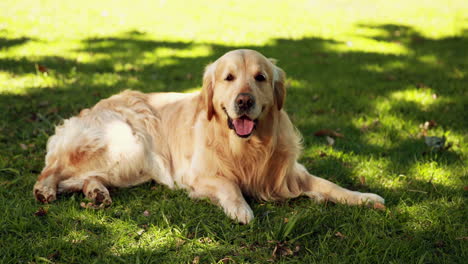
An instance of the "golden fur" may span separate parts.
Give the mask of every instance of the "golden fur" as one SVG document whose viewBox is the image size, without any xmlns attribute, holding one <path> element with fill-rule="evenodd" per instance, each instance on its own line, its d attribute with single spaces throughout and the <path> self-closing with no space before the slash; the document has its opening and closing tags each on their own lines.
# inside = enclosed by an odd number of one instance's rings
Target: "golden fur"
<svg viewBox="0 0 468 264">
<path fill-rule="evenodd" d="M 58 192 L 82 190 L 87 197 L 102 205 L 111 204 L 111 198 L 106 186 L 126 187 L 153 180 L 170 188 L 185 188 L 192 197 L 207 197 L 221 206 L 229 217 L 246 224 L 254 218 L 253 213 L 243 196 L 247 195 L 266 200 L 289 198 L 306 195 L 320 202 L 326 200 L 350 204 L 383 203 L 383 199 L 378 195 L 350 191 L 310 174 L 297 161 L 301 151 L 301 137 L 282 108 L 286 95 L 285 74 L 273 61 L 252 50 L 237 50 L 229 52 L 207 67 L 204 74 L 202 91 L 190 94 L 164 93 L 145 94 L 133 91 L 126 91 L 101 101 L 90 109 L 85 109 L 76 117 L 72 117 L 56 128 L 55 135 L 50 138 L 47 146 L 46 165 L 34 187 L 34 195 L 41 203 L 54 201 Z M 243 119 L 249 125 L 255 124 L 254 129 L 241 127 L 236 122 Z M 240 110 L 243 101 L 236 98 L 252 99 L 247 107 Z"/>
</svg>

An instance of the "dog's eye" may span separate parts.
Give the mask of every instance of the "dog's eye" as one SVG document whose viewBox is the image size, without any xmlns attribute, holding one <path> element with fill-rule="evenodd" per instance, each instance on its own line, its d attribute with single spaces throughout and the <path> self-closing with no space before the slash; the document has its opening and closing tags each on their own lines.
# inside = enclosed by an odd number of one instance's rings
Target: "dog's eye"
<svg viewBox="0 0 468 264">
<path fill-rule="evenodd" d="M 233 81 L 234 80 L 234 76 L 232 74 L 228 74 L 225 79 L 227 81 Z"/>
<path fill-rule="evenodd" d="M 255 80 L 261 82 L 265 81 L 266 79 L 264 75 L 262 74 L 258 74 L 255 76 Z"/>
</svg>

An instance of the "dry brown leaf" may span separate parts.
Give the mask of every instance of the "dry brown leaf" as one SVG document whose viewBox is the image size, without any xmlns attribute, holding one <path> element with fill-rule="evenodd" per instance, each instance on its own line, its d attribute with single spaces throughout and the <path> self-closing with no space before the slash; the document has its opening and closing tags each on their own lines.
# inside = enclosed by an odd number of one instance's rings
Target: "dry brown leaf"
<svg viewBox="0 0 468 264">
<path fill-rule="evenodd" d="M 427 86 L 423 83 L 420 83 L 416 84 L 416 87 L 421 89 L 422 88 L 427 88 Z"/>
<path fill-rule="evenodd" d="M 365 133 L 366 132 L 375 128 L 380 124 L 380 120 L 378 119 L 376 119 L 369 124 L 365 124 L 360 128 L 361 132 Z"/>
<path fill-rule="evenodd" d="M 184 244 L 186 243 L 186 241 L 182 239 L 178 238 L 176 240 L 176 246 L 175 244 L 176 248 L 178 248 Z"/>
<path fill-rule="evenodd" d="M 199 256 L 195 256 L 195 257 L 192 262 L 192 264 L 198 264 L 200 261 L 200 257 Z"/>
<path fill-rule="evenodd" d="M 444 150 L 445 148 L 446 138 L 445 136 L 441 137 L 437 137 L 433 136 L 434 137 L 427 137 L 426 135 L 425 140 L 425 142 L 428 146 L 434 150 Z M 451 147 L 450 145 L 449 149 Z"/>
<path fill-rule="evenodd" d="M 344 135 L 335 131 L 327 129 L 323 129 L 323 130 L 316 131 L 314 134 L 314 136 L 320 137 L 322 136 L 339 137 L 343 138 L 344 136 Z"/>
<path fill-rule="evenodd" d="M 47 215 L 48 211 L 42 207 L 41 207 L 33 214 L 36 216 L 41 217 Z"/>
<path fill-rule="evenodd" d="M 338 231 L 337 233 L 336 231 L 335 235 L 334 233 L 335 237 L 342 239 L 346 238 L 346 236 L 342 234 L 342 233 Z"/>
<path fill-rule="evenodd" d="M 327 111 L 323 109 L 318 109 L 311 112 L 314 114 L 321 115 L 326 113 Z"/>
<path fill-rule="evenodd" d="M 82 208 L 89 209 L 97 209 L 102 208 L 98 205 L 95 205 L 95 204 L 91 202 L 85 203 L 86 202 L 81 202 L 80 205 Z"/>
<path fill-rule="evenodd" d="M 21 149 L 25 150 L 29 149 L 28 148 L 25 144 L 21 143 L 20 144 Z"/>
<path fill-rule="evenodd" d="M 55 260 L 59 259 L 60 255 L 61 255 L 60 251 L 56 251 L 51 254 L 49 254 L 47 258 L 50 260 L 54 261 Z"/>
<path fill-rule="evenodd" d="M 42 73 L 47 73 L 49 70 L 46 66 L 39 64 L 37 66 L 38 71 Z"/>
<path fill-rule="evenodd" d="M 224 263 L 228 263 L 234 260 L 231 259 L 233 258 L 227 257 L 224 258 L 219 260 L 218 263 L 220 262 Z"/>
<path fill-rule="evenodd" d="M 392 81 L 396 80 L 396 77 L 393 75 L 389 74 L 385 76 L 386 79 L 390 81 Z"/>
<path fill-rule="evenodd" d="M 147 210 L 146 209 L 143 213 L 143 215 L 147 217 L 150 216 L 150 212 Z"/>
<path fill-rule="evenodd" d="M 360 181 L 361 185 L 366 185 L 366 180 L 365 176 L 360 176 Z"/>
<path fill-rule="evenodd" d="M 280 256 L 286 256 L 293 255 L 294 253 L 292 249 L 287 245 L 287 242 L 276 242 L 276 244 L 274 248 L 272 253 L 272 257 L 275 258 L 279 255 Z"/>
<path fill-rule="evenodd" d="M 335 142 L 335 141 L 332 137 L 328 136 L 326 136 L 326 139 L 329 146 L 333 146 Z"/>
</svg>

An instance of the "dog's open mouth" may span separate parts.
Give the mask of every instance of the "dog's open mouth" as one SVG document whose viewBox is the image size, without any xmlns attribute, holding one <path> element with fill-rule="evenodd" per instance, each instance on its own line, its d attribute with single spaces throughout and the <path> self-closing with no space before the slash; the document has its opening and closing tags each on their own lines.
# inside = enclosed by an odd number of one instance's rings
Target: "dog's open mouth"
<svg viewBox="0 0 468 264">
<path fill-rule="evenodd" d="M 223 108 L 228 118 L 227 123 L 228 121 L 228 126 L 229 128 L 234 130 L 238 137 L 246 138 L 249 137 L 253 132 L 258 122 L 258 120 L 253 120 L 247 116 L 243 114 L 240 118 L 233 119 L 229 116 L 225 108 Z"/>
</svg>

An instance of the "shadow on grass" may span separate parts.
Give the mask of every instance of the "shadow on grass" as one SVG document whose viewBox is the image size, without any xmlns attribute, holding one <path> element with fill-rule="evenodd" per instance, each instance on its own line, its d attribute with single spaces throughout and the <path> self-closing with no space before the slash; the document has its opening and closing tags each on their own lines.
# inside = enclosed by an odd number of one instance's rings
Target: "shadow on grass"
<svg viewBox="0 0 468 264">
<path fill-rule="evenodd" d="M 317 38 L 306 38 L 298 40 L 276 39 L 271 45 L 244 47 L 255 49 L 270 57 L 277 59 L 292 81 L 288 94 L 286 108 L 304 136 L 306 147 L 321 144 L 310 134 L 322 128 L 341 128 L 348 138 L 335 144 L 337 149 L 365 157 L 385 157 L 399 173 L 406 173 L 415 163 L 433 160 L 447 166 L 460 162 L 461 156 L 456 152 L 446 152 L 439 156 L 423 155 L 425 150 L 422 141 L 411 138 L 388 138 L 394 142 L 389 148 L 370 144 L 352 120 L 356 117 L 379 117 L 378 106 L 379 99 L 390 97 L 396 92 L 415 90 L 423 93 L 428 90 L 441 98 L 428 108 L 413 102 L 395 99 L 390 102 L 390 112 L 402 120 L 417 125 L 433 118 L 447 131 L 462 133 L 468 130 L 467 115 L 468 95 L 465 87 L 468 82 L 468 36 L 466 32 L 460 37 L 433 39 L 426 38 L 410 27 L 390 25 L 359 25 L 382 30 L 373 39 L 404 46 L 409 52 L 406 56 L 357 51 L 339 52 L 333 46 L 343 44 L 336 41 Z M 174 91 L 183 92 L 200 86 L 203 67 L 228 51 L 239 47 L 202 43 L 153 41 L 143 32 L 133 31 L 117 36 L 86 39 L 78 52 L 94 56 L 94 60 L 86 62 L 55 56 L 36 58 L 0 58 L 0 71 L 15 75 L 37 74 L 50 82 L 42 87 L 30 86 L 23 95 L 0 93 L 0 145 L 6 146 L 0 153 L 15 156 L 25 155 L 18 145 L 33 142 L 35 147 L 30 154 L 34 159 L 18 163 L 12 159 L 5 162 L 4 167 L 20 167 L 21 175 L 29 175 L 25 180 L 31 187 L 34 180 L 31 176 L 40 172 L 47 136 L 52 134 L 55 124 L 106 97 L 127 88 L 145 91 Z M 127 199 L 134 197 L 137 201 L 142 195 L 158 201 L 152 205 L 154 212 L 167 211 L 166 220 L 161 213 L 146 222 L 158 225 L 182 226 L 201 237 L 224 233 L 222 227 L 233 229 L 227 220 L 205 225 L 216 230 L 199 229 L 204 218 L 193 219 L 194 215 L 208 215 L 212 218 L 226 219 L 221 210 L 202 202 L 193 202 L 182 193 L 169 191 L 153 192 L 141 187 L 131 189 L 121 190 L 114 194 L 115 210 L 102 213 L 112 221 L 119 219 L 115 214 Z M 384 195 L 391 204 L 399 201 L 418 203 L 447 196 L 456 196 L 461 192 L 445 185 L 414 179 L 403 187 L 370 189 L 364 185 L 357 185 L 352 170 L 338 158 L 326 157 L 313 163 L 303 160 L 312 172 L 355 190 L 376 192 Z M 174 241 L 163 243 L 154 250 L 139 249 L 116 257 L 111 254 L 111 231 L 104 225 L 81 220 L 75 227 L 95 232 L 73 249 L 77 255 L 95 254 L 103 259 L 114 258 L 132 262 L 170 254 L 175 261 L 192 261 L 186 255 L 178 257 L 175 252 L 179 249 Z M 449 220 L 429 225 L 427 229 L 410 231 L 402 226 L 410 217 L 401 213 L 398 223 L 387 220 L 385 235 L 380 238 L 382 254 L 386 254 L 386 248 L 396 248 L 392 252 L 399 252 L 395 240 L 420 254 L 432 246 L 434 232 L 438 232 L 441 239 Z M 302 221 L 303 227 L 292 232 L 297 237 L 306 230 L 317 230 L 310 234 L 328 239 L 335 250 L 345 252 L 354 249 L 353 242 L 335 242 L 332 231 L 347 225 L 339 217 L 354 210 L 338 205 L 330 205 L 332 213 L 320 218 L 320 225 Z M 254 232 L 266 234 L 270 232 L 267 219 L 270 211 L 275 210 L 290 213 L 296 208 L 308 210 L 311 215 L 320 215 L 321 206 L 309 206 L 309 199 L 298 199 L 281 205 L 293 204 L 292 208 L 265 209 L 268 205 L 253 204 L 259 223 Z M 249 250 L 237 244 L 237 239 L 228 233 L 223 244 L 207 249 L 200 248 L 198 254 L 206 261 L 213 261 L 209 255 L 234 255 L 236 250 Z M 460 251 L 453 241 L 442 247 L 434 246 L 434 254 L 449 255 Z M 363 220 L 357 228 L 365 232 L 367 225 L 377 226 L 381 224 L 365 218 L 373 212 L 359 210 Z M 210 51 L 199 56 L 187 56 L 176 53 L 204 46 Z M 7 48 L 23 44 L 30 39 L 0 39 L 0 45 Z M 301 239 L 303 246 L 312 249 L 321 247 L 320 241 Z M 439 209 L 450 214 L 459 214 L 463 208 L 441 205 Z M 251 239 L 256 237 L 248 227 L 234 227 Z M 36 64 L 45 65 L 51 70 L 47 76 L 36 71 Z M 141 212 L 129 212 L 130 217 L 140 226 Z M 160 56 L 147 56 L 162 48 L 174 51 Z M 49 245 L 37 244 L 34 250 L 52 252 Z M 263 245 L 264 255 L 271 254 L 271 245 Z M 64 251 L 70 245 L 68 240 L 60 242 Z M 369 66 L 380 66 L 382 71 L 372 71 Z M 413 187 L 422 192 L 408 192 L 406 188 Z M 182 204 L 195 203 L 188 211 Z M 422 243 L 418 248 L 414 249 L 414 239 Z M 132 204 L 127 208 L 141 208 L 139 204 Z M 108 240 L 104 241 L 98 237 L 102 232 Z M 65 206 L 73 204 L 62 199 Z M 178 211 L 166 209 L 181 207 Z"/>
<path fill-rule="evenodd" d="M 0 37 L 0 50 L 4 49 L 8 49 L 17 46 L 22 45 L 30 41 L 31 41 L 35 40 L 27 37 L 14 38 L 10 38 Z M 0 30 L 0 33 L 5 34 L 5 33 L 1 32 L 4 30 Z"/>
</svg>

